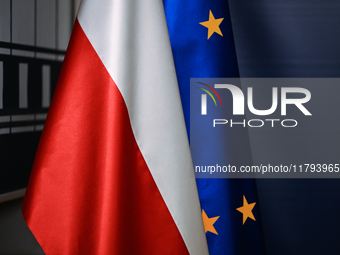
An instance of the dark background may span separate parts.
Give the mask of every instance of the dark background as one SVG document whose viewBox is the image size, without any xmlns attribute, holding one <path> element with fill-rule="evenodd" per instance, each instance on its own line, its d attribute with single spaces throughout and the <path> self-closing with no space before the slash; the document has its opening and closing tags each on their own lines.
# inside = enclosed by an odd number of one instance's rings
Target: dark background
<svg viewBox="0 0 340 255">
<path fill-rule="evenodd" d="M 229 0 L 240 73 L 242 77 L 340 77 L 340 2 L 333 0 Z M 268 255 L 293 254 L 340 254 L 339 230 L 340 226 L 340 206 L 338 202 L 340 197 L 340 179 L 258 179 L 257 184 L 266 246 Z M 42 254 L 41 250 L 22 219 L 20 207 L 23 199 L 19 199 L 0 204 L 0 254 Z M 266 156 L 267 147 L 257 136 L 250 135 L 254 161 L 259 161 Z M 301 155 L 307 155 L 309 151 L 300 151 Z M 339 115 L 331 117 L 338 119 Z M 292 150 L 296 147 L 292 144 Z"/>
<path fill-rule="evenodd" d="M 333 0 L 320 1 L 294 0 L 230 0 L 230 8 L 241 77 L 340 77 L 340 2 Z M 267 252 L 274 255 L 285 254 L 340 254 L 339 232 L 340 226 L 340 221 L 337 217 L 340 213 L 340 206 L 338 202 L 340 197 L 340 179 L 256 179 Z M 254 163 L 269 156 L 268 149 L 259 137 L 250 134 Z M 306 145 L 311 139 L 320 143 L 313 142 L 309 148 L 312 152 L 314 146 L 321 146 L 323 142 L 323 137 L 309 137 L 305 134 Z M 296 150 L 297 142 L 287 146 L 287 153 Z M 303 157 L 308 157 L 308 148 L 303 151 L 295 151 Z M 330 139 L 340 139 L 334 131 Z M 277 138 L 280 142 L 285 143 L 285 137 Z M 326 147 L 322 152 L 326 154 L 331 149 Z M 340 114 L 328 117 L 338 119 Z"/>
</svg>

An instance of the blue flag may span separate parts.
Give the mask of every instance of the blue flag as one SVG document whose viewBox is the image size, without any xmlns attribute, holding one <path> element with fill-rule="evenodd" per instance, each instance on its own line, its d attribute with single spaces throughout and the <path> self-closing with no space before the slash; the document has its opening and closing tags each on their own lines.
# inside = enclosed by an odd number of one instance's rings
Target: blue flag
<svg viewBox="0 0 340 255">
<path fill-rule="evenodd" d="M 190 134 L 190 78 L 199 78 L 239 77 L 237 61 L 228 4 L 227 0 L 212 0 L 208 1 L 198 0 L 194 1 L 164 0 L 164 5 L 179 86 L 188 134 Z M 255 179 L 238 179 L 216 178 L 203 179 L 198 178 L 197 183 L 206 235 L 210 254 L 266 254 L 263 235 Z M 249 141 L 246 128 L 223 135 L 223 142 L 216 147 L 213 142 L 204 151 L 216 152 L 229 163 L 236 166 L 251 164 L 251 155 Z M 193 158 L 204 156 L 199 148 L 193 152 Z"/>
</svg>

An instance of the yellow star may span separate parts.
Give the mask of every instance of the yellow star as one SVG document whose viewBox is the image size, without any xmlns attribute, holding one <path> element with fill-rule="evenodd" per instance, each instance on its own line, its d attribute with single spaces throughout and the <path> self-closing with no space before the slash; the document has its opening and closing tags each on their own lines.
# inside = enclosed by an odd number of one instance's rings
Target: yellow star
<svg viewBox="0 0 340 255">
<path fill-rule="evenodd" d="M 223 36 L 221 31 L 219 27 L 220 23 L 222 22 L 224 18 L 216 19 L 214 17 L 211 11 L 210 9 L 209 14 L 209 20 L 204 22 L 198 23 L 208 28 L 208 40 L 211 37 L 214 32 L 222 36 Z"/>
<path fill-rule="evenodd" d="M 220 216 L 209 218 L 205 212 L 206 211 L 202 210 L 202 215 L 203 221 L 205 232 L 205 234 L 208 230 L 209 231 L 217 235 L 219 234 L 217 232 L 213 225 Z"/>
<path fill-rule="evenodd" d="M 252 210 L 254 207 L 256 203 L 256 202 L 249 204 L 248 203 L 244 195 L 243 198 L 243 206 L 236 209 L 236 210 L 240 211 L 243 215 L 243 225 L 248 217 L 256 221 L 254 216 L 252 212 Z"/>
</svg>

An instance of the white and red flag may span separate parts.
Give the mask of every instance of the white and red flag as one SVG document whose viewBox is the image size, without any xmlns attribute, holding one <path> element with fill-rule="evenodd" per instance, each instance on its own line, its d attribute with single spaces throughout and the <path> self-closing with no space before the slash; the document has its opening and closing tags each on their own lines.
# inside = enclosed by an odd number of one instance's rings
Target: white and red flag
<svg viewBox="0 0 340 255">
<path fill-rule="evenodd" d="M 163 7 L 162 0 L 83 0 L 74 28 L 72 36 L 39 145 L 23 205 L 23 213 L 25 220 L 46 254 L 208 254 L 195 180 L 192 173 L 192 165 L 188 142 Z"/>
</svg>

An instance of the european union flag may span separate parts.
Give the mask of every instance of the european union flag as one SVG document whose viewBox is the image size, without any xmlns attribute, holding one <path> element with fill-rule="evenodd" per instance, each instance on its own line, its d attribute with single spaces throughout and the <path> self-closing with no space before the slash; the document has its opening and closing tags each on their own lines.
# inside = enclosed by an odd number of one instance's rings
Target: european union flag
<svg viewBox="0 0 340 255">
<path fill-rule="evenodd" d="M 207 1 L 199 0 L 194 1 L 170 0 L 163 0 L 170 37 L 181 96 L 188 133 L 190 133 L 190 78 L 239 77 L 237 61 L 228 4 L 227 0 L 211 0 Z M 251 179 L 233 179 L 219 178 L 202 179 L 198 178 L 197 182 L 207 240 L 210 254 L 266 254 L 265 249 L 255 181 Z M 221 155 L 231 164 L 237 166 L 251 164 L 251 154 L 247 130 L 244 128 L 223 137 L 223 143 L 216 148 L 212 143 L 210 150 L 214 150 Z"/>
</svg>

